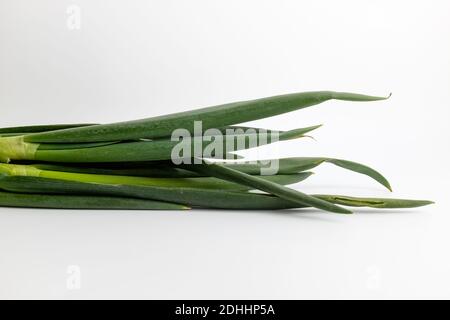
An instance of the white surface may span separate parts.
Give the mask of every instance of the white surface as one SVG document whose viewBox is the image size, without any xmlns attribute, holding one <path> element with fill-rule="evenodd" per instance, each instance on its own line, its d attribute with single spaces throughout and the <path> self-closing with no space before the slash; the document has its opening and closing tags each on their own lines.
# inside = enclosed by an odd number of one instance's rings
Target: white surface
<svg viewBox="0 0 450 320">
<path fill-rule="evenodd" d="M 0 208 L 0 298 L 210 298 L 450 298 L 450 260 L 448 250 L 450 238 L 449 170 L 450 36 L 450 5 L 448 1 L 73 1 L 34 1 L 0 0 L 0 90 L 1 126 L 42 123 L 73 122 L 107 122 L 139 118 L 203 106 L 290 92 L 328 89 L 384 95 L 393 91 L 390 101 L 369 103 L 329 102 L 320 106 L 257 122 L 268 128 L 293 128 L 322 123 L 326 125 L 314 134 L 318 141 L 306 140 L 279 144 L 280 156 L 331 156 L 355 160 L 374 166 L 389 178 L 394 188 L 393 197 L 434 199 L 438 204 L 420 209 L 393 211 L 359 210 L 354 216 L 342 216 L 311 211 L 294 213 L 195 210 L 189 213 L 165 212 L 91 212 L 12 209 Z M 304 191 L 383 196 L 388 194 L 369 179 L 325 165 L 302 187 Z M 65 12 L 71 4 L 81 9 L 80 29 L 73 29 L 73 11 Z M 262 150 L 274 154 L 277 148 L 266 148 Z M 78 271 L 80 275 L 80 288 L 76 288 Z"/>
</svg>

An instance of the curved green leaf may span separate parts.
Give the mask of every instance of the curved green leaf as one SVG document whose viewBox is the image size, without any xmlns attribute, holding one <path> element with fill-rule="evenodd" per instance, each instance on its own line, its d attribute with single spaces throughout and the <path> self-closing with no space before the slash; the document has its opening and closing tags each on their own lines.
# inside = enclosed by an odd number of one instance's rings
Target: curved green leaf
<svg viewBox="0 0 450 320">
<path fill-rule="evenodd" d="M 194 165 L 191 166 L 192 170 L 202 172 L 214 177 L 237 183 L 258 189 L 303 206 L 305 205 L 331 212 L 348 214 L 353 212 L 346 209 L 303 193 L 265 180 L 260 177 L 249 175 L 239 171 L 225 167 L 221 165 L 209 163 L 210 164 Z"/>
<path fill-rule="evenodd" d="M 345 169 L 365 175 L 377 181 L 391 191 L 393 191 L 387 179 L 379 172 L 365 165 L 356 162 L 340 159 L 321 157 L 297 157 L 293 158 L 276 159 L 266 160 L 262 160 L 252 163 L 233 162 L 224 164 L 223 165 L 227 167 L 250 174 L 256 175 L 261 174 L 262 169 L 272 166 L 274 162 L 278 161 L 278 174 L 288 174 L 312 169 L 325 162 L 330 163 Z"/>
</svg>

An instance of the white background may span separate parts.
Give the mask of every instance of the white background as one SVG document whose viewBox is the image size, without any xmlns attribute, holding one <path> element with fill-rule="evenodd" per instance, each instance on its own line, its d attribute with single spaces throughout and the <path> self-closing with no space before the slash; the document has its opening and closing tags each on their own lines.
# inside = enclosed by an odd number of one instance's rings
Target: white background
<svg viewBox="0 0 450 320">
<path fill-rule="evenodd" d="M 450 208 L 449 199 L 450 17 L 450 1 L 196 1 L 42 1 L 0 0 L 0 127 L 42 123 L 86 122 L 109 122 L 140 118 L 199 107 L 292 92 L 314 90 L 338 90 L 380 95 L 394 94 L 390 100 L 370 103 L 328 102 L 320 106 L 260 121 L 254 124 L 275 129 L 288 129 L 323 123 L 324 127 L 314 133 L 316 140 L 301 140 L 261 149 L 266 154 L 285 156 L 332 156 L 366 163 L 378 169 L 390 179 L 394 188 L 392 196 L 367 178 L 327 165 L 316 170 L 316 175 L 297 187 L 306 192 L 432 199 L 436 205 L 417 209 L 393 211 L 359 210 L 351 217 L 308 211 L 286 212 L 254 212 L 199 210 L 190 212 L 60 211 L 0 208 L 0 298 L 129 298 L 190 299 L 243 298 L 247 299 L 310 298 L 450 298 Z M 77 7 L 81 10 L 79 30 L 73 19 Z M 70 286 L 80 270 L 80 288 Z"/>
</svg>

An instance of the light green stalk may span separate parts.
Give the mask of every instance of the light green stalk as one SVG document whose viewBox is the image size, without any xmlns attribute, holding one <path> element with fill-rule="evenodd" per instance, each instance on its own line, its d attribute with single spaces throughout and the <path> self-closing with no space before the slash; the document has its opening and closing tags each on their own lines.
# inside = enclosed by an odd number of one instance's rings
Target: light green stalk
<svg viewBox="0 0 450 320">
<path fill-rule="evenodd" d="M 235 183 L 224 181 L 211 177 L 181 178 L 161 178 L 130 176 L 126 176 L 99 174 L 94 174 L 67 172 L 60 171 L 44 170 L 39 169 L 31 165 L 22 165 L 0 164 L 0 174 L 4 174 L 10 176 L 29 176 L 89 183 L 117 185 L 155 186 L 164 187 L 185 187 L 209 189 L 207 188 L 222 189 L 245 190 L 252 189 Z M 308 178 L 311 174 L 309 171 L 296 174 L 284 175 L 264 176 L 263 179 L 278 184 L 293 184 Z"/>
</svg>

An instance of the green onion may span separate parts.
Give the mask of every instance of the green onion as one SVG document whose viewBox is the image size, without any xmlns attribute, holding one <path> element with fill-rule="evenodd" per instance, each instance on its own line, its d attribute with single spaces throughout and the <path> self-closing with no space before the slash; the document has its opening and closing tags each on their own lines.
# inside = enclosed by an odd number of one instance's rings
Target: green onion
<svg viewBox="0 0 450 320">
<path fill-rule="evenodd" d="M 337 213 L 352 213 L 344 207 L 409 208 L 430 205 L 432 201 L 420 200 L 351 197 L 343 195 L 309 195 L 285 186 L 306 180 L 313 173 L 308 171 L 326 162 L 348 170 L 368 176 L 390 190 L 390 183 L 381 173 L 365 165 L 351 161 L 326 157 L 304 157 L 264 160 L 253 162 L 239 161 L 210 163 L 209 158 L 233 160 L 243 158 L 233 152 L 281 141 L 304 137 L 318 126 L 282 131 L 240 126 L 241 123 L 277 115 L 315 105 L 332 99 L 348 101 L 375 101 L 387 98 L 348 93 L 327 91 L 318 91 L 277 96 L 222 105 L 146 119 L 101 125 L 95 124 L 46 125 L 0 128 L 0 163 L 0 184 L 0 206 L 34 207 L 41 208 L 178 210 L 194 207 L 205 208 L 263 210 L 305 208 L 310 207 Z"/>
<path fill-rule="evenodd" d="M 293 158 L 262 160 L 256 161 L 255 163 L 247 162 L 219 163 L 220 164 L 231 169 L 237 170 L 248 174 L 255 175 L 261 174 L 261 171 L 270 167 L 274 163 L 278 162 L 279 169 L 277 170 L 277 174 L 290 174 L 312 169 L 325 162 L 330 163 L 339 167 L 368 176 L 378 182 L 389 190 L 392 191 L 390 184 L 386 178 L 379 172 L 365 165 L 356 162 L 340 159 L 321 157 L 295 157 Z M 184 167 L 188 169 L 189 165 Z"/>
<path fill-rule="evenodd" d="M 310 196 L 299 191 L 297 191 L 263 179 L 262 178 L 246 174 L 245 173 L 216 164 L 208 163 L 209 164 L 195 165 L 191 166 L 192 170 L 204 173 L 217 178 L 245 185 L 272 194 L 281 198 L 298 204 L 304 206 L 309 206 L 331 212 L 348 214 L 353 212 L 346 209 L 317 198 Z"/>
<path fill-rule="evenodd" d="M 128 197 L 181 203 L 187 206 L 194 207 L 225 209 L 258 210 L 273 210 L 297 208 L 302 208 L 306 206 L 270 195 L 228 190 L 201 189 L 189 188 L 174 188 L 146 186 L 112 185 L 77 182 L 26 176 L 0 176 L 0 188 L 12 192 L 58 194 L 81 194 L 86 195 Z M 377 208 L 413 208 L 431 204 L 431 201 L 419 200 L 362 198 L 328 195 L 311 195 L 323 200 L 348 206 L 361 206 Z"/>
<path fill-rule="evenodd" d="M 51 131 L 83 127 L 91 126 L 97 124 L 59 124 L 55 125 L 40 125 L 26 126 L 14 127 L 0 128 L 0 134 L 15 134 L 22 133 L 20 134 L 39 133 Z"/>
<path fill-rule="evenodd" d="M 117 143 L 116 141 L 107 142 L 74 144 L 39 144 L 24 142 L 25 136 L 21 137 L 8 137 L 0 138 L 0 161 L 7 162 L 11 160 L 33 160 L 55 162 L 75 163 L 82 162 L 89 163 L 106 162 L 123 162 L 164 160 L 173 159 L 173 149 L 181 142 L 168 139 L 161 139 L 152 141 L 124 142 Z M 259 146 L 276 142 L 304 137 L 305 134 L 320 127 L 321 126 L 313 126 L 311 127 L 301 128 L 282 132 L 272 131 L 266 134 L 252 133 L 247 134 L 227 135 L 226 138 L 216 142 L 220 147 L 221 154 L 227 156 L 229 152 L 241 150 L 255 146 L 252 142 Z M 188 158 L 195 155 L 195 142 L 193 137 L 192 142 L 187 142 L 190 146 Z M 206 141 L 199 137 L 201 148 L 201 154 L 212 142 Z M 237 141 L 242 141 L 241 145 Z"/>
<path fill-rule="evenodd" d="M 174 166 L 171 161 L 155 161 L 155 162 L 107 164 L 103 163 L 92 166 L 70 166 L 66 165 L 41 163 L 31 165 L 35 168 L 43 170 L 95 174 L 131 176 L 152 177 L 179 178 L 189 178 L 206 176 L 197 172 L 189 171 L 189 165 L 181 166 Z M 298 157 L 294 158 L 290 158 L 263 160 L 248 162 L 244 162 L 238 161 L 219 164 L 252 175 L 262 175 L 264 169 L 268 169 L 274 163 L 278 166 L 277 175 L 288 175 L 297 173 L 312 169 L 325 162 L 329 162 L 354 172 L 361 173 L 366 175 L 381 183 L 384 186 L 391 190 L 389 182 L 377 171 L 365 165 L 345 160 L 321 157 Z"/>
<path fill-rule="evenodd" d="M 189 188 L 160 187 L 150 186 L 98 184 L 25 176 L 0 176 L 0 189 L 13 192 L 30 193 L 61 194 L 70 194 L 104 196 L 130 197 L 134 198 L 155 200 L 180 203 L 192 207 L 223 209 L 263 210 L 276 209 L 283 209 L 299 207 L 299 205 L 279 198 L 261 194 L 228 190 Z"/>
<path fill-rule="evenodd" d="M 276 96 L 254 100 L 237 102 L 216 106 L 162 116 L 139 120 L 111 124 L 90 126 L 82 128 L 73 128 L 33 134 L 25 137 L 25 142 L 42 143 L 66 143 L 97 142 L 140 139 L 145 138 L 158 138 L 170 136 L 175 129 L 182 128 L 194 132 L 194 121 L 201 121 L 203 129 L 218 128 L 273 116 L 315 105 L 332 99 L 348 101 L 374 101 L 387 99 L 383 97 L 377 97 L 350 93 L 325 91 L 298 93 Z"/>
<path fill-rule="evenodd" d="M 338 195 L 315 195 L 315 197 L 334 203 L 346 206 L 359 207 L 367 207 L 388 209 L 389 208 L 412 208 L 424 206 L 429 205 L 434 203 L 433 201 L 423 200 L 392 199 L 386 198 L 368 198 L 354 197 Z"/>
<path fill-rule="evenodd" d="M 42 170 L 32 165 L 22 165 L 0 164 L 0 174 L 15 176 L 30 176 L 65 180 L 83 182 L 88 182 L 102 184 L 115 184 L 170 187 L 212 188 L 221 189 L 239 189 L 243 190 L 248 189 L 248 187 L 214 178 L 210 177 L 178 178 L 156 178 L 150 177 L 128 176 L 93 174 L 79 173 L 58 171 Z M 283 175 L 263 176 L 262 179 L 279 184 L 293 184 L 302 181 L 312 174 L 308 172 L 302 172 L 302 173 Z"/>
<path fill-rule="evenodd" d="M 75 166 L 71 166 L 58 164 L 36 163 L 31 165 L 39 170 L 56 171 L 78 173 L 112 175 L 131 176 L 162 178 L 187 178 L 200 177 L 200 175 L 196 173 L 171 165 L 171 163 L 166 164 L 162 164 L 147 162 L 143 163 L 133 163 L 126 166 L 108 166 L 109 163 L 105 164 L 96 164 L 92 166 L 80 166 L 80 163 Z M 298 173 L 296 172 L 291 172 L 285 174 Z"/>
<path fill-rule="evenodd" d="M 99 196 L 59 195 L 35 194 L 27 194 L 4 192 L 0 192 L 0 206 L 9 207 L 45 208 L 62 209 L 111 209 L 134 210 L 185 210 L 190 208 L 183 205 L 151 200 L 147 200 L 128 198 Z"/>
</svg>

